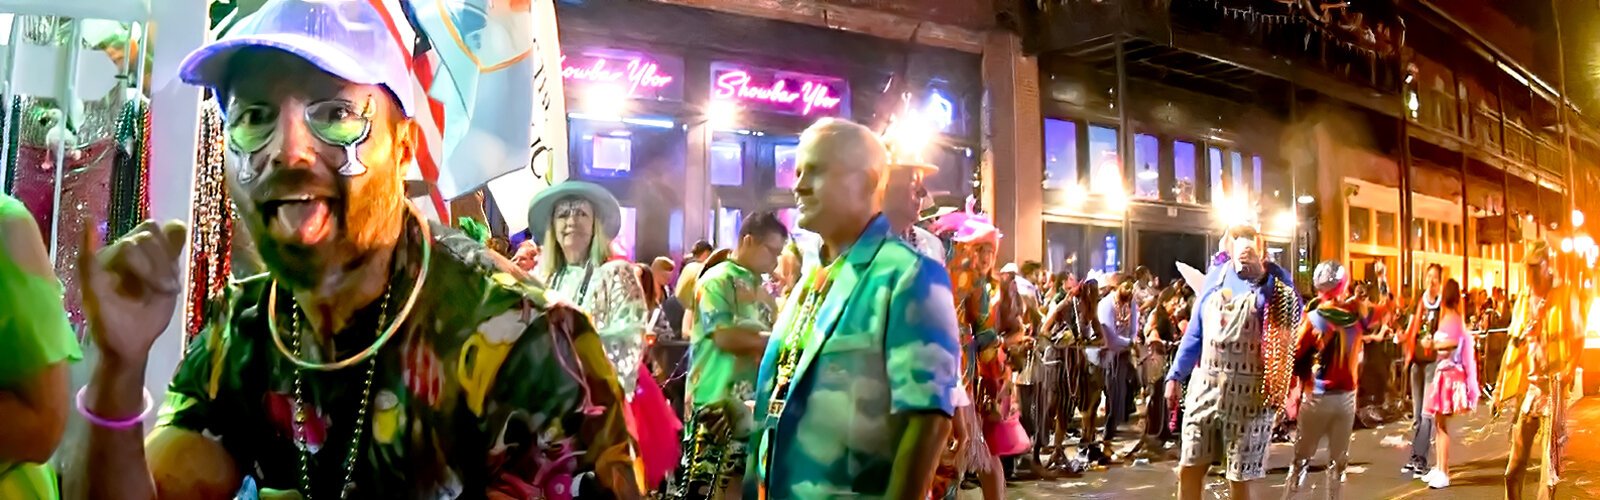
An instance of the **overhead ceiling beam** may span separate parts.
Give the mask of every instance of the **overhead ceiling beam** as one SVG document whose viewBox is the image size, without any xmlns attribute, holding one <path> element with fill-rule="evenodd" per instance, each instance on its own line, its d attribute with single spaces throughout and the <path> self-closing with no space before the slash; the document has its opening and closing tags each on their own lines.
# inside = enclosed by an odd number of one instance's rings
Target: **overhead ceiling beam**
<svg viewBox="0 0 1600 500">
<path fill-rule="evenodd" d="M 845 31 L 898 41 L 910 40 L 920 44 L 972 53 L 982 53 L 984 36 L 983 31 L 947 24 L 924 21 L 900 15 L 864 8 L 821 4 L 815 1 L 752 0 L 650 0 L 659 3 L 691 7 L 738 15 L 783 21 Z"/>
</svg>

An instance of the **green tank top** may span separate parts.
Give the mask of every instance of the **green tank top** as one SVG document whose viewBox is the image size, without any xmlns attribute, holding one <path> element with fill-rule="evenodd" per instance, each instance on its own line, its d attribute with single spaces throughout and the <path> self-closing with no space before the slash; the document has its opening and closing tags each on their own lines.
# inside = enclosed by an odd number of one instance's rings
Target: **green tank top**
<svg viewBox="0 0 1600 500">
<path fill-rule="evenodd" d="M 67 319 L 62 300 L 62 286 L 58 281 L 26 272 L 18 265 L 5 244 L 0 244 L 0 388 L 11 387 L 56 362 L 81 360 L 81 349 Z M 46 500 L 58 498 L 54 473 L 44 464 L 0 463 L 0 499 Z M 0 193 L 0 221 L 31 216 L 20 201 Z"/>
</svg>

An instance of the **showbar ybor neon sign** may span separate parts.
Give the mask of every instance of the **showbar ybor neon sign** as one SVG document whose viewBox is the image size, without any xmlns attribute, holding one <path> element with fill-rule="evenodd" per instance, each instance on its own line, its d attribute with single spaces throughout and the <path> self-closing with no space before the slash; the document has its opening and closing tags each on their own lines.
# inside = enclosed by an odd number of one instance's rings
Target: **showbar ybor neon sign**
<svg viewBox="0 0 1600 500">
<path fill-rule="evenodd" d="M 681 73 L 682 62 L 673 60 L 658 60 L 643 54 L 627 52 L 594 50 L 575 55 L 562 55 L 562 79 L 572 86 L 603 85 L 626 90 L 626 94 L 617 98 L 681 99 L 681 85 L 677 74 Z"/>
<path fill-rule="evenodd" d="M 848 84 L 842 79 L 755 68 L 748 68 L 730 64 L 717 63 L 712 66 L 712 99 L 717 100 L 733 100 L 749 107 L 786 114 L 836 116 L 848 115 Z"/>
</svg>

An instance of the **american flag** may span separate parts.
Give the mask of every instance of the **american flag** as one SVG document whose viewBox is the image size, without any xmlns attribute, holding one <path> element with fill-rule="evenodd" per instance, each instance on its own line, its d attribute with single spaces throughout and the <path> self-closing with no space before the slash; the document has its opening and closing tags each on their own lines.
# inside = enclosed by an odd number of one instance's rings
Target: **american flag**
<svg viewBox="0 0 1600 500">
<path fill-rule="evenodd" d="M 566 138 L 564 102 L 559 74 L 559 49 L 553 0 L 367 0 L 385 17 L 396 44 L 411 55 L 411 68 L 419 95 L 427 95 L 426 104 L 417 106 L 415 120 L 421 132 L 414 175 L 429 184 L 431 204 L 442 220 L 449 220 L 447 201 L 488 186 L 503 213 L 520 214 L 536 192 L 566 177 Z M 526 223 L 519 217 L 507 217 L 513 233 Z"/>
</svg>

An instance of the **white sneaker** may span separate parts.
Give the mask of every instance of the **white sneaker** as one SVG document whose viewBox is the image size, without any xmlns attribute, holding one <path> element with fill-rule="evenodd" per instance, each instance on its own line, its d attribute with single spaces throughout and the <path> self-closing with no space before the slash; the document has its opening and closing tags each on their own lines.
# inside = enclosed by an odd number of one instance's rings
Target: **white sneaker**
<svg viewBox="0 0 1600 500">
<path fill-rule="evenodd" d="M 1442 489 L 1448 487 L 1450 484 L 1450 479 L 1449 475 L 1443 473 L 1437 469 L 1435 469 L 1430 473 L 1430 477 L 1426 479 L 1427 484 L 1430 489 Z"/>
<path fill-rule="evenodd" d="M 1425 474 L 1421 474 L 1415 477 L 1420 481 L 1426 483 L 1431 483 L 1437 476 L 1442 475 L 1440 470 L 1436 468 L 1431 468 Z"/>
</svg>

